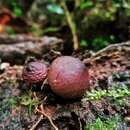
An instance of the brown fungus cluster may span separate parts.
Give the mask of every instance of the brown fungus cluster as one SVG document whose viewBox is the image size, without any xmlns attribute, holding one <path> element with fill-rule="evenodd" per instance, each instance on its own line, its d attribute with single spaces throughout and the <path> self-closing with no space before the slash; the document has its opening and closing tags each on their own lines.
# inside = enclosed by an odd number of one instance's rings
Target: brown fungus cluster
<svg viewBox="0 0 130 130">
<path fill-rule="evenodd" d="M 56 58 L 52 63 L 47 72 L 47 68 L 46 65 L 40 62 L 32 62 L 26 65 L 23 70 L 23 79 L 32 83 L 36 83 L 42 81 L 47 77 L 48 81 L 48 83 L 53 92 L 62 97 L 68 99 L 78 98 L 82 96 L 88 88 L 89 80 L 89 76 L 88 71 L 83 63 L 77 58 L 76 58 L 69 56 L 63 56 Z"/>
</svg>

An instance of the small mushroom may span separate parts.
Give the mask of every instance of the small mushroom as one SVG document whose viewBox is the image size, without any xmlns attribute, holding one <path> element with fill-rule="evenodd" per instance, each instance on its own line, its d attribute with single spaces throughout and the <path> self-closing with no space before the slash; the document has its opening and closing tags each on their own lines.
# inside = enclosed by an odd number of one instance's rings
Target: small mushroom
<svg viewBox="0 0 130 130">
<path fill-rule="evenodd" d="M 30 83 L 37 83 L 45 80 L 47 76 L 47 66 L 43 63 L 39 61 L 35 61 L 27 63 L 24 67 L 22 76 L 24 80 L 29 82 Z"/>
</svg>

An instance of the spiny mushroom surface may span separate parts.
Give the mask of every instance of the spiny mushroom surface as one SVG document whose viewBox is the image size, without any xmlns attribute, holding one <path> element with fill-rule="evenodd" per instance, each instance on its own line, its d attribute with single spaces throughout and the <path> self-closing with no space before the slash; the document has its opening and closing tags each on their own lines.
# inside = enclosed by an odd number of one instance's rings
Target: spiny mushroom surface
<svg viewBox="0 0 130 130">
<path fill-rule="evenodd" d="M 84 64 L 77 58 L 76 58 L 69 56 L 63 56 L 56 58 L 52 63 L 49 69 L 48 74 L 48 82 L 53 92 L 62 97 L 67 99 L 71 99 L 81 97 L 85 92 L 88 88 L 89 80 L 89 75 L 87 70 Z"/>
<path fill-rule="evenodd" d="M 25 65 L 23 71 L 23 75 L 22 76 L 24 80 L 29 82 L 30 83 L 37 83 L 43 81 L 44 81 L 45 77 L 46 79 L 47 73 L 47 66 L 43 63 L 39 61 L 32 61 L 34 62 L 30 62 Z"/>
</svg>

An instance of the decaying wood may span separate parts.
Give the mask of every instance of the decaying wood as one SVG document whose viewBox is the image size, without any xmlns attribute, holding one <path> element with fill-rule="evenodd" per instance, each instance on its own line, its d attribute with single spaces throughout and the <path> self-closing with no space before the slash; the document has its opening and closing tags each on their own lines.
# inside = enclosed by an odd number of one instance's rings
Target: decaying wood
<svg viewBox="0 0 130 130">
<path fill-rule="evenodd" d="M 15 35 L 9 35 L 1 34 L 0 37 L 0 44 L 13 44 L 23 42 L 32 41 L 36 41 L 34 42 L 39 41 L 40 41 L 40 38 L 32 37 L 33 36 L 21 35 L 22 34 L 18 35 L 19 34 Z"/>
<path fill-rule="evenodd" d="M 24 36 L 15 35 L 17 36 L 0 36 L 0 57 L 3 61 L 10 62 L 14 64 L 16 63 L 19 64 L 23 63 L 27 56 L 33 56 L 42 57 L 42 55 L 47 53 L 51 50 L 61 51 L 62 49 L 63 43 L 62 45 L 62 40 L 54 37 L 49 37 L 45 36 L 41 38 L 36 38 Z"/>
<path fill-rule="evenodd" d="M 107 77 L 113 73 L 115 73 L 121 71 L 129 70 L 130 68 L 130 41 L 126 42 L 122 42 L 124 43 L 110 45 L 107 47 L 99 51 L 89 58 L 88 59 L 84 59 L 84 61 L 83 62 L 87 65 L 85 66 L 89 65 L 90 69 L 89 67 L 90 76 L 91 74 L 92 83 L 91 85 L 95 84 L 99 79 L 101 80 Z"/>
</svg>

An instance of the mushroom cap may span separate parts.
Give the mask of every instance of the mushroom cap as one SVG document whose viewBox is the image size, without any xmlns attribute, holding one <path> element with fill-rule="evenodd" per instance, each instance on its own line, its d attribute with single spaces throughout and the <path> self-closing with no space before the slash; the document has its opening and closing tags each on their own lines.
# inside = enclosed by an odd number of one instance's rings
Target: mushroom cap
<svg viewBox="0 0 130 130">
<path fill-rule="evenodd" d="M 37 83 L 42 81 L 46 78 L 47 74 L 47 66 L 43 63 L 39 61 L 32 61 L 34 62 L 30 62 L 24 66 L 23 70 L 23 74 L 22 75 L 24 80 L 29 82 L 32 83 Z"/>
<path fill-rule="evenodd" d="M 89 87 L 88 88 L 89 80 L 89 75 L 87 70 L 84 64 L 77 58 L 76 58 L 69 56 L 63 56 L 56 58 L 52 63 L 49 69 L 48 74 L 48 82 L 53 92 L 60 96 L 64 98 L 71 99 L 81 97 Z"/>
</svg>

